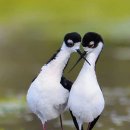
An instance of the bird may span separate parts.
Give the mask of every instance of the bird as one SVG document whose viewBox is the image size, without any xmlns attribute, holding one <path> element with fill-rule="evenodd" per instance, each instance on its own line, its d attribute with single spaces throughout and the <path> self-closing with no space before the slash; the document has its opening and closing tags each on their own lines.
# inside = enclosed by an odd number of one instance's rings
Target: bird
<svg viewBox="0 0 130 130">
<path fill-rule="evenodd" d="M 101 52 L 103 48 L 104 44 L 103 40 L 100 34 L 93 32 L 89 32 L 85 34 L 82 40 L 82 45 L 85 53 L 81 53 L 84 55 L 86 55 L 86 59 L 88 62 L 85 61 L 82 68 L 73 84 L 69 94 L 68 105 L 69 108 L 72 112 L 74 116 L 75 116 L 78 123 L 79 130 L 81 130 L 83 123 L 88 123 L 88 125 L 87 130 L 92 130 L 95 125 L 101 114 L 104 109 L 105 103 L 104 97 L 101 89 L 97 80 L 97 78 L 95 70 L 97 61 Z M 81 56 L 78 61 L 77 64 L 82 58 Z"/>
<path fill-rule="evenodd" d="M 50 120 L 54 119 L 58 117 L 67 109 L 67 105 L 69 94 L 72 84 L 72 82 L 66 79 L 63 75 L 64 69 L 65 69 L 67 65 L 71 55 L 73 52 L 77 52 L 81 54 L 80 49 L 81 37 L 79 33 L 75 32 L 70 32 L 72 33 L 67 33 L 64 37 L 63 42 L 60 49 L 51 57 L 47 63 L 42 66 L 41 70 L 38 75 L 32 82 L 27 92 L 27 96 L 26 97 L 28 106 L 32 112 L 33 113 L 37 115 L 37 116 L 41 121 L 43 126 L 43 130 L 47 129 L 46 128 L 46 123 L 49 119 Z M 75 119 L 74 116 L 73 119 Z M 62 121 L 61 124 L 62 126 Z"/>
</svg>

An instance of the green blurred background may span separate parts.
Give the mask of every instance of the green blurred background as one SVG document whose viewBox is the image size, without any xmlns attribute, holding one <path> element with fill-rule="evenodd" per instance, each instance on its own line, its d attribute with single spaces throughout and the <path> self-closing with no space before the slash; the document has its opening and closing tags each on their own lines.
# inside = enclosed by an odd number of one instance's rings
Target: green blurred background
<svg viewBox="0 0 130 130">
<path fill-rule="evenodd" d="M 98 80 L 103 90 L 106 102 L 106 107 L 100 119 L 95 128 L 95 130 L 115 130 L 130 129 L 130 53 L 130 0 L 111 0 L 107 1 L 103 0 L 52 0 L 18 0 L 0 0 L 0 130 L 31 130 L 42 129 L 41 124 L 37 117 L 30 113 L 27 107 L 26 100 L 26 93 L 30 84 L 32 79 L 38 74 L 42 66 L 61 45 L 63 40 L 64 35 L 68 32 L 77 31 L 83 36 L 87 31 L 93 31 L 101 34 L 105 42 L 105 46 L 97 65 L 97 74 Z M 74 81 L 82 66 L 82 63 L 74 70 L 70 74 L 68 71 L 74 63 L 79 55 L 73 54 L 69 66 L 65 72 L 65 76 L 73 81 Z M 75 129 L 68 113 L 64 113 L 64 124 L 65 128 L 70 130 Z M 48 122 L 48 130 L 60 130 L 59 125 L 59 119 Z"/>
</svg>

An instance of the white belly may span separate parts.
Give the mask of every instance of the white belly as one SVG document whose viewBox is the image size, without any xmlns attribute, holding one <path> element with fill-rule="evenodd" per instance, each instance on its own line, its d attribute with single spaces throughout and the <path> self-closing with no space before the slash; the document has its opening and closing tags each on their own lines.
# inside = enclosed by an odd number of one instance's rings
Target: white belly
<svg viewBox="0 0 130 130">
<path fill-rule="evenodd" d="M 69 93 L 69 91 L 63 88 L 63 86 L 58 82 L 53 82 L 56 80 L 52 78 L 56 76 L 52 76 L 49 81 L 45 76 L 43 76 L 39 75 L 36 80 L 32 83 L 28 91 L 27 96 L 27 100 L 29 107 L 33 113 L 34 113 L 40 118 L 43 123 L 48 120 L 50 120 L 59 116 L 65 109 L 67 104 Z"/>
<path fill-rule="evenodd" d="M 104 100 L 103 95 L 99 87 L 96 83 L 91 84 L 90 82 L 86 82 L 86 79 L 85 82 L 79 83 L 80 82 L 75 82 L 72 87 L 69 98 L 68 103 L 68 107 L 72 110 L 73 114 L 77 117 L 75 118 L 82 120 L 82 122 L 89 122 L 93 121 L 96 117 L 100 115 L 104 108 Z M 89 87 L 86 86 L 88 85 Z"/>
</svg>

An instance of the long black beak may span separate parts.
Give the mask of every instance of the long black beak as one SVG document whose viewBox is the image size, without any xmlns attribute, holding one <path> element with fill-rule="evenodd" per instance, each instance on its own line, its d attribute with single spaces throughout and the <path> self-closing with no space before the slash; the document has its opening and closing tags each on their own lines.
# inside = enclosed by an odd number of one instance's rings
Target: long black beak
<svg viewBox="0 0 130 130">
<path fill-rule="evenodd" d="M 69 71 L 70 73 L 72 71 L 81 60 L 82 59 L 84 59 L 91 67 L 91 65 L 86 59 L 84 56 L 86 55 L 86 52 L 84 50 L 83 54 L 78 48 L 77 53 L 81 56 L 79 58 L 74 65 Z"/>
</svg>

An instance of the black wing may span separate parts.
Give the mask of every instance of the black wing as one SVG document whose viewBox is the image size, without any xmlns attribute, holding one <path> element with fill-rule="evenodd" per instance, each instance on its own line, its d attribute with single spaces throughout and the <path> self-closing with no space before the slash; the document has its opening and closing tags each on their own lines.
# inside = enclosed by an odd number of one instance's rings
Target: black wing
<svg viewBox="0 0 130 130">
<path fill-rule="evenodd" d="M 73 83 L 65 78 L 63 75 L 61 78 L 60 84 L 61 83 L 63 87 L 69 91 L 70 91 Z"/>
<path fill-rule="evenodd" d="M 88 124 L 88 126 L 87 130 L 92 130 L 98 120 L 100 116 L 100 114 L 98 117 L 93 120 L 93 121 Z"/>
</svg>

